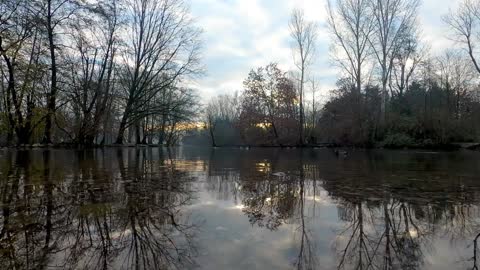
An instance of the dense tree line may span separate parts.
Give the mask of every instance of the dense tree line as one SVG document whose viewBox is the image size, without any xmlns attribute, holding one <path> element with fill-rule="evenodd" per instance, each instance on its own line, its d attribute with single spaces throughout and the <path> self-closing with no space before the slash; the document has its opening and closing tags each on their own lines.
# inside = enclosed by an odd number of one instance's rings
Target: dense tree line
<svg viewBox="0 0 480 270">
<path fill-rule="evenodd" d="M 329 27 L 333 36 L 334 59 L 342 71 L 343 76 L 334 95 L 325 105 L 322 111 L 319 125 L 324 127 L 322 139 L 341 144 L 356 145 L 370 145 L 379 144 L 394 147 L 413 146 L 430 147 L 457 142 L 473 141 L 478 139 L 478 120 L 479 114 L 478 83 L 474 56 L 469 60 L 464 48 L 451 49 L 434 55 L 428 54 L 428 44 L 423 43 L 418 23 L 417 12 L 420 4 L 419 0 L 371 1 L 338 0 L 335 5 L 329 3 Z M 467 16 L 463 13 L 465 9 L 478 14 L 480 5 L 479 1 L 465 1 L 460 5 L 459 10 L 444 17 L 445 26 L 449 26 L 452 32 L 451 36 L 461 36 L 462 30 L 454 25 L 457 20 L 463 21 Z M 475 29 L 465 30 L 471 33 Z"/>
<path fill-rule="evenodd" d="M 430 52 L 428 43 L 423 40 L 418 18 L 419 0 L 336 0 L 327 2 L 327 26 L 331 36 L 331 60 L 340 72 L 336 89 L 332 90 L 327 101 L 319 107 L 315 79 L 308 68 L 318 55 L 313 55 L 317 27 L 304 18 L 302 11 L 295 10 L 290 21 L 295 65 L 298 69 L 291 72 L 280 71 L 276 64 L 252 70 L 245 81 L 242 95 L 234 97 L 241 100 L 236 119 L 231 119 L 227 129 L 235 129 L 241 136 L 234 141 L 230 138 L 224 144 L 293 146 L 298 145 L 326 143 L 341 145 L 402 147 L 430 147 L 447 146 L 454 142 L 469 142 L 478 141 L 480 129 L 479 69 L 477 64 L 480 24 L 480 1 L 465 0 L 454 10 L 443 17 L 444 27 L 449 30 L 448 37 L 458 42 L 456 48 L 434 54 Z M 208 128 L 212 142 L 216 137 L 222 137 L 222 131 L 212 129 L 213 123 L 226 120 L 210 113 Z M 213 101 L 208 106 L 216 107 Z"/>
<path fill-rule="evenodd" d="M 331 35 L 331 59 L 339 71 L 339 80 L 328 101 L 320 106 L 318 99 L 318 82 L 312 74 L 312 64 L 317 57 L 315 47 L 318 28 L 315 23 L 307 20 L 301 10 L 293 10 L 288 26 L 291 34 L 294 70 L 283 70 L 275 63 L 251 69 L 239 94 L 228 94 L 213 98 L 203 109 L 204 136 L 214 145 L 261 145 L 284 146 L 332 143 L 344 145 L 425 146 L 446 145 L 453 142 L 478 141 L 479 115 L 478 77 L 480 73 L 478 60 L 480 1 L 466 0 L 444 17 L 444 27 L 449 29 L 448 38 L 456 40 L 457 48 L 434 54 L 429 52 L 429 45 L 423 40 L 418 18 L 419 0 L 334 0 L 327 4 L 327 26 Z M 201 107 L 199 97 L 187 86 L 202 72 L 200 30 L 195 26 L 186 4 L 176 0 L 4 0 L 0 5 L 0 107 L 1 143 L 7 145 L 67 143 L 86 146 L 130 143 L 175 145 L 189 128 L 196 125 Z"/>
<path fill-rule="evenodd" d="M 174 144 L 186 125 L 198 110 L 198 100 L 194 91 L 186 87 L 189 81 L 202 72 L 199 56 L 200 48 L 200 31 L 193 23 L 186 4 L 178 0 L 97 0 L 93 1 L 73 0 L 5 0 L 0 3 L 0 16 L 1 130 L 3 144 L 14 145 L 37 143 L 70 143 L 89 146 L 96 144 L 116 143 L 121 144 L 126 142 L 145 143 Z"/>
</svg>

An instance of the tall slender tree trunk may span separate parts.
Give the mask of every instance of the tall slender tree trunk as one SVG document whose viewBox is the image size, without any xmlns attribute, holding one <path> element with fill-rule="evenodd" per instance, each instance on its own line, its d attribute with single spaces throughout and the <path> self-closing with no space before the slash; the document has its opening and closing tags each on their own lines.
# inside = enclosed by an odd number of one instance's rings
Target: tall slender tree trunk
<svg viewBox="0 0 480 270">
<path fill-rule="evenodd" d="M 43 143 L 52 143 L 52 125 L 54 116 L 56 109 L 57 82 L 57 68 L 56 63 L 55 48 L 52 18 L 52 11 L 51 0 L 47 0 L 47 31 L 49 46 L 51 65 L 50 67 L 51 71 L 51 87 L 50 92 L 48 96 L 47 107 L 47 115 L 45 128 L 45 132 L 43 140 Z"/>
<path fill-rule="evenodd" d="M 147 138 L 148 134 L 147 130 L 148 126 L 148 121 L 149 117 L 147 116 L 142 122 L 142 138 L 141 143 L 143 144 L 147 144 Z"/>
<path fill-rule="evenodd" d="M 150 117 L 150 131 L 147 131 L 148 134 L 147 139 L 149 145 L 153 144 L 153 131 L 154 125 L 153 121 L 154 117 L 152 117 L 154 116 Z M 148 127 L 148 121 L 147 123 L 147 129 Z"/>
<path fill-rule="evenodd" d="M 357 69 L 355 81 L 356 85 L 356 90 L 358 95 L 360 96 L 361 92 L 362 82 L 362 64 L 360 60 L 358 60 L 356 64 L 357 64 Z M 357 48 L 359 47 L 359 43 L 357 38 L 356 42 L 357 44 Z M 360 59 L 360 53 L 358 53 L 357 58 Z"/>
<path fill-rule="evenodd" d="M 7 141 L 7 145 L 12 145 L 13 141 L 13 140 L 15 125 L 14 117 L 11 111 L 11 103 L 10 96 L 8 91 L 4 91 L 3 93 L 5 100 L 5 106 L 4 110 L 7 112 L 8 122 Z M 2 74 L 3 76 L 3 71 Z"/>
<path fill-rule="evenodd" d="M 382 67 L 382 80 L 381 99 L 381 109 L 380 122 L 382 127 L 385 125 L 386 121 L 386 113 L 387 93 L 387 82 L 388 84 L 387 72 L 386 67 Z M 386 61 L 386 59 L 384 56 L 384 61 Z"/>
<path fill-rule="evenodd" d="M 301 77 L 300 86 L 300 130 L 299 134 L 300 138 L 299 139 L 299 145 L 302 146 L 304 145 L 304 110 L 303 101 L 304 81 L 305 69 L 304 65 L 303 60 L 302 61 Z"/>
</svg>

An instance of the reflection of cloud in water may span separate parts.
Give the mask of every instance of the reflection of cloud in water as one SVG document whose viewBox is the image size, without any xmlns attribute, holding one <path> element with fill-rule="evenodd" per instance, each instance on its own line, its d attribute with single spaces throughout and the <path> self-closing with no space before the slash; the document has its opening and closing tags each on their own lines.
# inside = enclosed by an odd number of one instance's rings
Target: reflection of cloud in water
<svg viewBox="0 0 480 270">
<path fill-rule="evenodd" d="M 232 207 L 229 208 L 231 209 L 236 209 L 241 210 L 245 208 L 246 207 L 242 204 L 237 204 L 239 205 L 236 205 Z"/>
<path fill-rule="evenodd" d="M 227 228 L 221 226 L 217 226 L 215 229 L 218 231 L 226 231 L 229 229 L 225 229 Z"/>
<path fill-rule="evenodd" d="M 408 233 L 409 233 L 410 237 L 415 238 L 419 237 L 418 236 L 418 231 L 415 229 L 410 229 Z"/>
<path fill-rule="evenodd" d="M 296 243 L 291 233 L 295 230 L 297 226 L 290 224 L 286 224 L 274 232 L 255 226 L 251 226 L 243 216 L 234 211 L 229 211 L 232 207 L 226 209 L 208 213 L 208 222 L 212 227 L 203 228 L 202 242 L 204 246 L 200 247 L 207 256 L 198 258 L 197 262 L 201 265 L 201 269 L 291 269 L 295 253 L 295 247 Z"/>
<path fill-rule="evenodd" d="M 205 201 L 201 201 L 191 206 L 199 206 L 210 205 L 214 205 L 215 203 L 214 201 L 209 200 Z"/>
<path fill-rule="evenodd" d="M 129 229 L 127 229 L 123 231 L 119 231 L 113 232 L 111 233 L 110 238 L 113 240 L 121 239 L 123 237 L 128 236 L 133 232 Z"/>
<path fill-rule="evenodd" d="M 316 203 L 320 203 L 324 205 L 332 205 L 333 203 L 331 199 L 330 198 L 319 195 L 315 196 L 306 196 L 305 199 L 307 200 L 314 201 Z"/>
</svg>

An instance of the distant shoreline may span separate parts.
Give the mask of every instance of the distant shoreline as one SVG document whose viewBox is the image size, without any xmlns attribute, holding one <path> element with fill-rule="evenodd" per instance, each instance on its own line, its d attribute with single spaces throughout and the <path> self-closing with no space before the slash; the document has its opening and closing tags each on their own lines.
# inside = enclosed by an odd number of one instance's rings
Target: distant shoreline
<svg viewBox="0 0 480 270">
<path fill-rule="evenodd" d="M 236 148 L 243 149 L 268 148 L 291 149 L 315 149 L 328 148 L 333 149 L 337 148 L 350 149 L 377 149 L 400 150 L 435 150 L 444 151 L 471 150 L 476 151 L 480 150 L 480 143 L 460 143 L 440 144 L 424 146 L 418 145 L 410 145 L 399 147 L 387 147 L 378 145 L 369 147 L 364 146 L 346 145 L 339 145 L 331 143 L 326 143 L 322 144 L 292 145 L 223 145 L 213 146 L 209 145 L 208 147 L 214 149 L 219 149 Z M 35 144 L 12 146 L 2 146 L 3 149 L 15 149 L 19 150 L 28 149 L 45 149 L 49 148 L 54 149 L 83 149 L 116 148 L 168 148 L 182 146 L 202 146 L 200 145 L 176 145 L 172 146 L 152 144 L 110 144 L 85 146 L 74 144 L 62 143 L 64 144 Z"/>
</svg>

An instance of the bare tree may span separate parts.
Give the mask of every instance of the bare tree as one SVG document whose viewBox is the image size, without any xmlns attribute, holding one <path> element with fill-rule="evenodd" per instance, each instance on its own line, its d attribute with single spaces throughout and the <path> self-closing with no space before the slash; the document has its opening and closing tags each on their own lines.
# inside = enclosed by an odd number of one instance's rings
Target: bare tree
<svg viewBox="0 0 480 270">
<path fill-rule="evenodd" d="M 17 139 L 17 144 L 25 144 L 30 142 L 30 138 L 34 130 L 43 120 L 35 119 L 35 115 L 36 100 L 39 90 L 37 85 L 45 71 L 40 63 L 42 55 L 41 50 L 41 46 L 40 27 L 36 25 L 37 14 L 31 11 L 34 6 L 32 2 L 21 0 L 15 0 L 11 1 L 6 1 L 1 4 L 0 29 L 0 70 L 3 76 L 1 81 L 3 93 L 4 110 L 7 116 L 8 129 L 7 142 L 11 143 L 13 136 L 13 131 L 15 131 Z"/>
<path fill-rule="evenodd" d="M 309 124 L 310 130 L 310 137 L 314 139 L 315 135 L 316 123 L 318 119 L 319 107 L 319 103 L 317 99 L 317 95 L 319 88 L 317 80 L 313 77 L 310 81 L 311 85 L 311 89 L 312 99 L 311 101 L 312 105 L 310 115 L 310 126 Z"/>
<path fill-rule="evenodd" d="M 215 129 L 216 131 L 218 113 L 219 113 L 217 104 L 217 99 L 215 99 L 210 101 L 207 105 L 205 109 L 205 125 L 210 135 L 212 146 L 215 147 L 217 146 L 215 138 Z"/>
<path fill-rule="evenodd" d="M 421 44 L 419 30 L 410 27 L 405 29 L 401 34 L 399 45 L 394 56 L 392 71 L 390 74 L 390 86 L 392 93 L 392 97 L 395 94 L 400 97 L 409 89 L 409 85 L 417 68 L 428 55 L 428 46 Z"/>
<path fill-rule="evenodd" d="M 60 45 L 59 42 L 59 28 L 69 20 L 80 6 L 76 0 L 47 0 L 38 5 L 38 11 L 41 17 L 41 21 L 45 29 L 48 43 L 50 66 L 50 90 L 47 96 L 47 115 L 45 125 L 45 132 L 43 140 L 44 143 L 52 143 L 52 135 L 53 121 L 55 121 L 55 115 L 57 108 L 57 97 L 59 89 L 58 84 L 58 49 Z"/>
<path fill-rule="evenodd" d="M 478 54 L 477 44 L 480 40 L 480 2 L 476 0 L 463 0 L 456 11 L 451 11 L 448 15 L 443 18 L 446 24 L 449 25 L 453 33 L 452 37 L 458 42 L 464 45 L 468 52 L 470 58 L 476 69 L 476 71 L 480 73 L 480 67 L 477 61 L 477 52 Z"/>
<path fill-rule="evenodd" d="M 210 135 L 213 147 L 216 147 L 218 142 L 215 137 L 217 126 L 220 122 L 227 123 L 232 126 L 234 122 L 236 122 L 240 116 L 241 110 L 241 104 L 239 96 L 236 91 L 233 95 L 227 94 L 223 94 L 215 97 L 211 99 L 205 107 L 204 116 L 205 127 L 206 127 Z"/>
<path fill-rule="evenodd" d="M 335 62 L 349 78 L 355 87 L 355 91 L 360 95 L 362 85 L 365 81 L 365 77 L 367 66 L 367 61 L 371 53 L 371 49 L 369 41 L 374 29 L 373 18 L 370 7 L 369 0 L 337 0 L 335 6 L 328 0 L 328 25 L 333 37 L 333 57 Z"/>
<path fill-rule="evenodd" d="M 291 36 L 294 41 L 294 61 L 296 66 L 300 72 L 299 89 L 299 102 L 300 108 L 299 112 L 300 124 L 299 141 L 300 145 L 304 144 L 305 113 L 304 110 L 304 91 L 305 79 L 308 67 L 311 63 L 315 52 L 315 43 L 317 35 L 317 28 L 315 23 L 313 22 L 306 21 L 303 10 L 295 9 L 292 13 L 289 25 Z"/>
<path fill-rule="evenodd" d="M 112 92 L 114 72 L 114 59 L 117 51 L 119 40 L 117 36 L 118 24 L 118 13 L 117 0 L 110 0 L 110 2 L 94 6 L 85 16 L 92 15 L 96 15 L 87 20 L 78 20 L 77 24 L 73 27 L 73 38 L 74 45 L 73 50 L 70 54 L 71 83 L 70 96 L 73 115 L 76 124 L 75 131 L 75 139 L 78 144 L 85 145 L 93 145 L 94 140 L 97 135 L 106 113 L 107 107 L 112 97 Z"/>
<path fill-rule="evenodd" d="M 29 139 L 25 137 L 26 133 L 24 129 L 25 125 L 24 115 L 22 112 L 22 99 L 18 90 L 17 59 L 21 57 L 21 52 L 27 40 L 32 34 L 30 21 L 24 12 L 27 7 L 25 1 L 7 1 L 1 5 L 0 26 L 0 54 L 2 62 L 2 87 L 4 79 L 7 85 L 3 92 L 5 103 L 5 108 L 7 112 L 8 122 L 10 127 L 9 138 L 9 142 L 12 138 L 12 131 L 15 130 L 18 138 L 18 143 L 25 143 Z"/>
<path fill-rule="evenodd" d="M 95 0 L 86 2 L 82 0 L 4 0 L 0 4 L 0 90 L 2 117 L 8 144 L 13 144 L 16 136 L 16 143 L 23 144 L 38 142 L 50 143 L 63 141 L 92 146 L 103 132 L 103 143 L 107 134 L 106 130 L 118 129 L 117 142 L 122 142 L 124 133 L 127 129 L 132 135 L 136 133 L 137 143 L 151 141 L 153 131 L 158 131 L 158 120 L 162 125 L 163 141 L 176 142 L 186 122 L 190 122 L 198 107 L 198 98 L 187 86 L 202 70 L 199 61 L 200 44 L 199 40 L 200 30 L 193 25 L 193 20 L 184 2 L 171 0 Z M 55 129 L 63 132 L 55 134 Z"/>
<path fill-rule="evenodd" d="M 165 136 L 165 142 L 167 146 L 177 145 L 179 138 L 187 128 L 190 125 L 195 121 L 197 115 L 200 110 L 198 101 L 199 99 L 194 90 L 188 88 L 176 87 L 171 88 L 171 98 L 169 103 L 164 105 L 164 106 L 169 108 L 167 116 L 168 116 L 168 129 L 162 132 Z"/>
<path fill-rule="evenodd" d="M 436 72 L 440 86 L 445 89 L 446 103 L 446 108 L 449 116 L 454 116 L 456 120 L 461 118 L 461 102 L 467 94 L 469 89 L 471 89 L 476 75 L 475 71 L 467 58 L 458 51 L 450 50 L 446 50 L 441 56 L 436 59 L 437 72 Z"/>
<path fill-rule="evenodd" d="M 129 0 L 127 13 L 129 18 L 127 50 L 123 57 L 124 61 L 123 79 L 124 84 L 124 93 L 123 112 L 117 136 L 116 143 L 121 144 L 126 130 L 129 126 L 136 124 L 146 116 L 165 113 L 165 108 L 150 101 L 164 89 L 174 86 L 176 83 L 200 72 L 199 61 L 199 54 L 200 44 L 198 39 L 200 31 L 193 26 L 193 22 L 183 1 L 173 0 Z"/>
<path fill-rule="evenodd" d="M 395 57 L 402 44 L 402 34 L 409 28 L 413 28 L 416 21 L 417 12 L 419 5 L 419 0 L 372 0 L 372 7 L 375 29 L 369 39 L 381 71 L 380 75 L 381 87 L 381 121 L 385 122 L 385 117 L 387 97 L 387 88 Z"/>
</svg>

